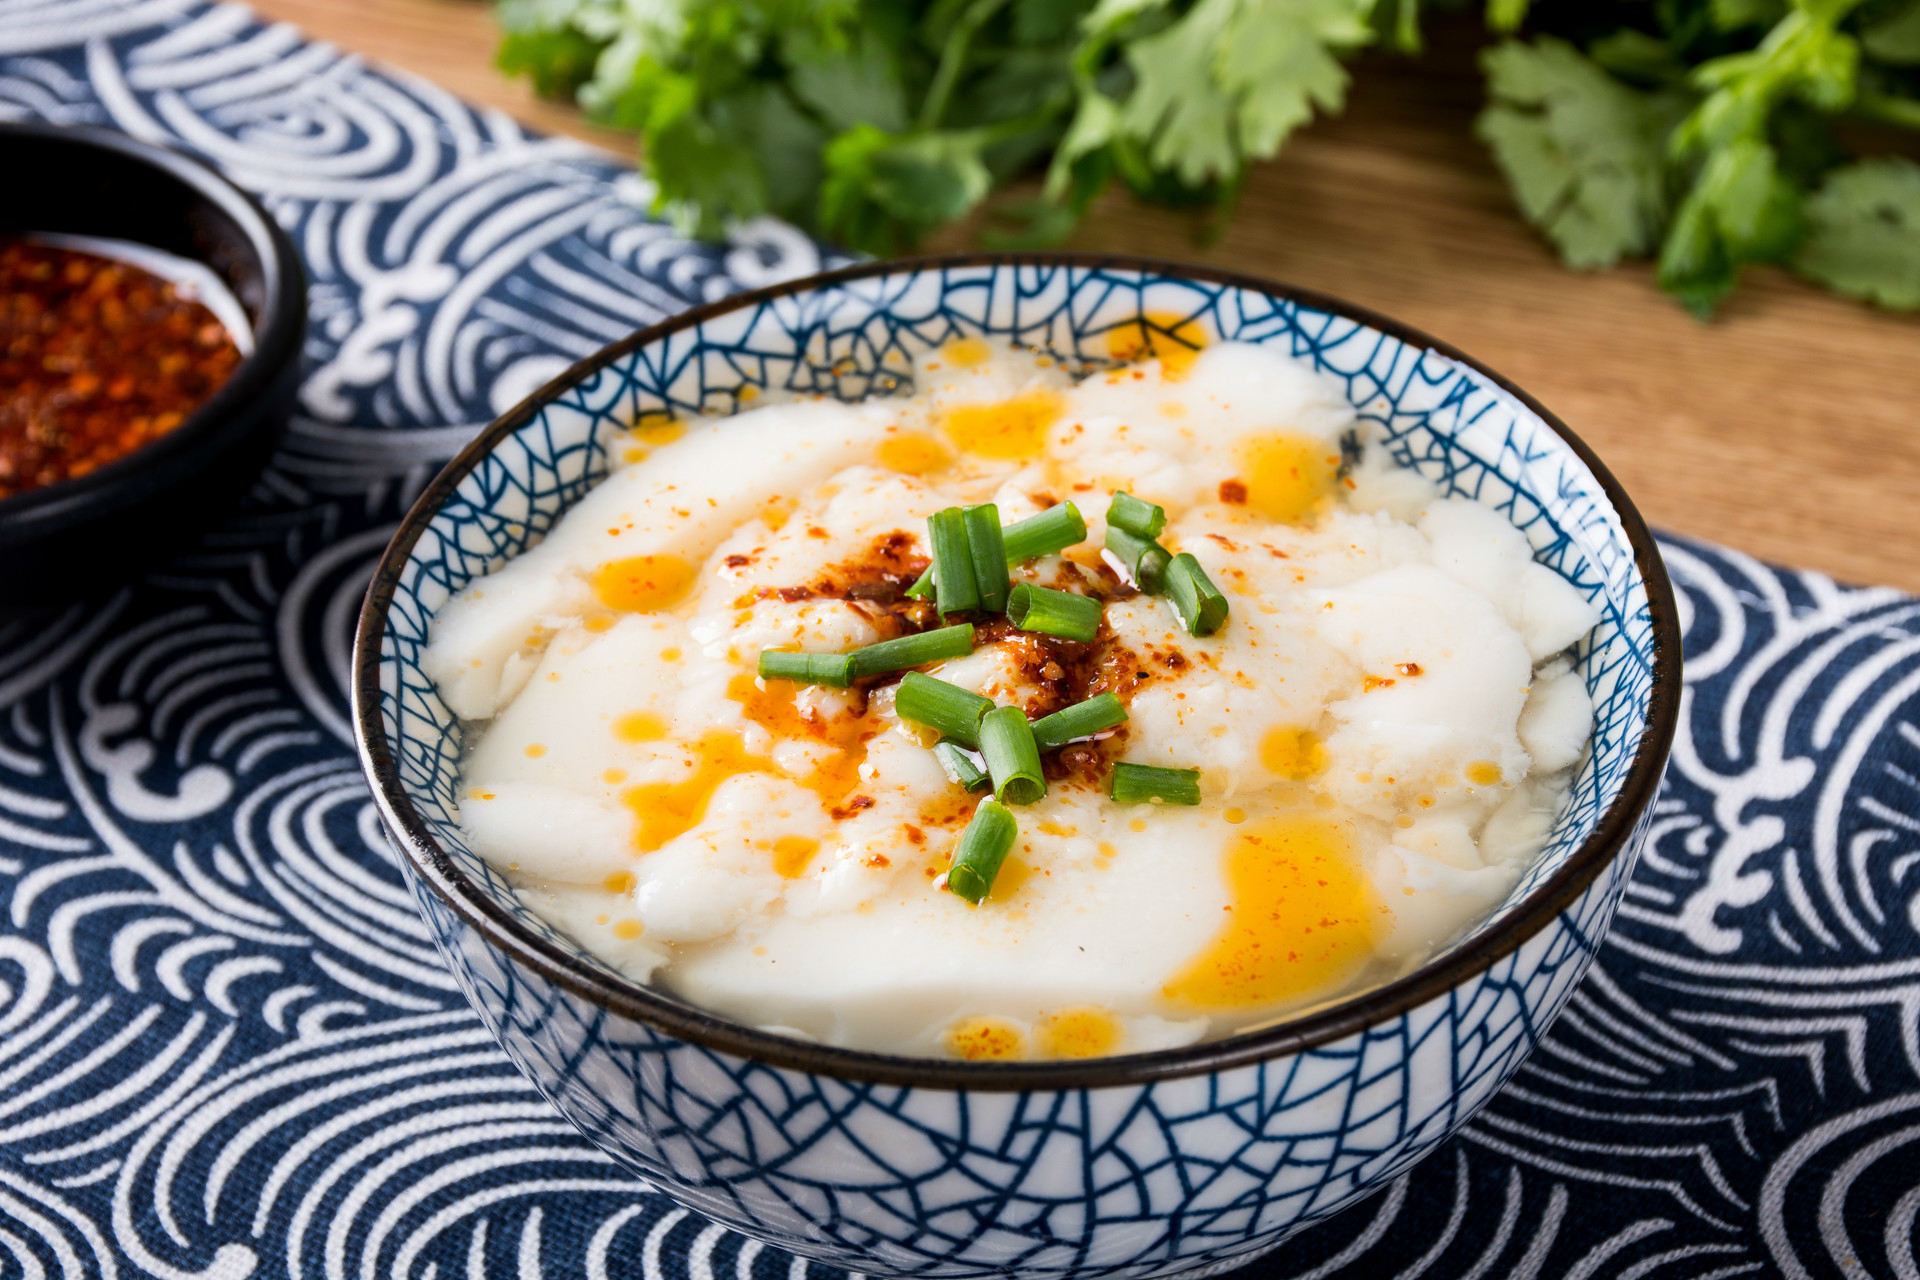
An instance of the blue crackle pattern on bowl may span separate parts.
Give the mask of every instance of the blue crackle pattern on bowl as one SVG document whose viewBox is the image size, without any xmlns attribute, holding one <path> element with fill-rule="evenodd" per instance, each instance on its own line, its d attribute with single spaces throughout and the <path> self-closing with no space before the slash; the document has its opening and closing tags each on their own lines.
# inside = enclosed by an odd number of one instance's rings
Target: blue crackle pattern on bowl
<svg viewBox="0 0 1920 1280">
<path fill-rule="evenodd" d="M 673 1197 L 719 1221 L 803 1255 L 857 1269 L 903 1275 L 1151 1276 L 1242 1262 L 1390 1180 L 1461 1125 L 1521 1063 L 1592 959 L 1644 837 L 1651 810 L 1641 814 L 1625 850 L 1547 929 L 1450 992 L 1341 1040 L 1244 1066 L 1124 1087 L 1005 1091 L 862 1083 L 753 1061 L 680 1040 L 548 981 L 469 924 L 416 875 L 415 896 L 470 999 L 528 1076 L 590 1139 Z M 1012 339 L 1075 362 L 1100 363 L 1115 328 L 1191 322 L 1210 338 L 1272 345 L 1339 379 L 1378 445 L 1447 490 L 1498 509 L 1527 534 L 1537 556 L 1596 602 L 1603 620 L 1575 654 L 1596 706 L 1594 743 L 1548 846 L 1512 893 L 1516 902 L 1570 857 L 1620 792 L 1647 724 L 1654 638 L 1645 590 L 1627 536 L 1591 471 L 1535 413 L 1474 369 L 1344 317 L 1251 289 L 1119 268 L 994 264 L 904 269 L 724 312 L 631 351 L 564 388 L 474 467 L 417 541 L 395 591 L 382 642 L 380 711 L 404 791 L 450 862 L 536 936 L 598 964 L 524 906 L 511 886 L 465 846 L 456 821 L 463 732 L 418 665 L 434 612 L 450 594 L 538 540 L 607 470 L 611 438 L 643 414 L 732 411 L 743 388 L 856 397 L 901 388 L 913 354 L 966 334 Z"/>
</svg>

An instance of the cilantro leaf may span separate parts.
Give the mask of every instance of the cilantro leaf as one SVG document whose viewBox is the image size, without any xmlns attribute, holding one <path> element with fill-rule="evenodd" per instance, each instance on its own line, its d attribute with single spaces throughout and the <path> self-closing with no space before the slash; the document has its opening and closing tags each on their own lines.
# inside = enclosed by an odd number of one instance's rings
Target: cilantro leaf
<svg viewBox="0 0 1920 1280">
<path fill-rule="evenodd" d="M 1920 310 L 1920 165 L 1906 159 L 1888 157 L 1854 163 L 1834 170 L 1804 204 L 1809 233 L 1792 263 L 1796 270 L 1846 296 L 1892 308 Z"/>
<path fill-rule="evenodd" d="M 890 132 L 906 128 L 910 110 L 897 52 L 870 32 L 862 32 L 845 41 L 824 39 L 816 32 L 798 32 L 783 41 L 783 54 L 793 95 L 833 129 L 844 130 L 863 123 Z"/>
<path fill-rule="evenodd" d="M 897 135 L 861 124 L 831 140 L 824 153 L 825 173 L 820 196 L 820 223 L 827 233 L 852 243 L 896 249 L 907 247 L 928 231 L 965 215 L 991 188 L 991 176 L 981 156 L 981 138 L 974 132 L 943 132 Z"/>
<path fill-rule="evenodd" d="M 1799 191 L 1780 173 L 1777 156 L 1770 144 L 1745 138 L 1713 153 L 1680 206 L 1659 260 L 1658 282 L 1697 314 L 1706 317 L 1735 286 L 1743 263 L 1780 260 L 1790 253 L 1803 233 Z"/>
<path fill-rule="evenodd" d="M 1510 183 L 1524 216 L 1546 235 L 1569 265 L 1583 270 L 1612 266 L 1624 257 L 1647 254 L 1656 245 L 1667 214 L 1664 139 L 1680 111 L 1672 98 L 1634 90 L 1614 79 L 1565 42 L 1544 37 L 1530 44 L 1508 40 L 1482 54 L 1491 100 L 1474 126 Z"/>
<path fill-rule="evenodd" d="M 545 97 L 571 94 L 591 77 L 603 43 L 582 32 L 569 21 L 569 10 L 535 0 L 505 0 L 498 9 L 504 37 L 496 54 L 496 66 L 511 75 L 524 74 L 532 81 L 537 92 Z"/>
<path fill-rule="evenodd" d="M 1211 181 L 1236 179 L 1246 159 L 1270 157 L 1294 128 L 1312 117 L 1314 107 L 1331 111 L 1341 107 L 1348 78 L 1336 55 L 1361 48 L 1374 38 L 1368 19 L 1372 0 L 1297 0 L 1286 8 L 1285 21 L 1276 21 L 1272 6 L 1259 0 L 1200 0 L 1186 14 L 1162 30 L 1127 42 L 1126 59 L 1137 81 L 1119 116 L 1121 129 L 1145 148 L 1151 163 L 1193 188 Z"/>
</svg>

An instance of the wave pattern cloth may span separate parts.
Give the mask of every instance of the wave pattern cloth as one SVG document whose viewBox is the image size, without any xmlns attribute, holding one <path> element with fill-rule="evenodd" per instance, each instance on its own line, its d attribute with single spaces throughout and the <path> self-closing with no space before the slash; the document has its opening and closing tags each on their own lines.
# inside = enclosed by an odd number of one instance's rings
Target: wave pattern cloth
<svg viewBox="0 0 1920 1280">
<path fill-rule="evenodd" d="M 94 123 L 201 151 L 262 196 L 298 241 L 314 281 L 306 379 L 291 436 L 245 504 L 199 546 L 130 587 L 29 623 L 0 624 L 0 1276 L 801 1278 L 808 1266 L 693 1218 L 619 1172 L 556 1116 L 498 1053 L 440 965 L 386 849 L 351 748 L 344 687 L 351 624 L 372 563 L 411 496 L 478 425 L 581 355 L 683 305 L 820 266 L 820 251 L 789 227 L 754 223 L 723 247 L 688 243 L 645 214 L 647 191 L 616 159 L 546 138 L 234 8 L 179 0 L 0 2 L 0 116 Z M 1920 600 L 1772 569 L 1725 550 L 1667 539 L 1686 624 L 1689 693 L 1652 840 L 1596 968 L 1529 1064 L 1464 1134 L 1384 1194 L 1290 1242 L 1248 1276 L 1920 1277 Z"/>
</svg>

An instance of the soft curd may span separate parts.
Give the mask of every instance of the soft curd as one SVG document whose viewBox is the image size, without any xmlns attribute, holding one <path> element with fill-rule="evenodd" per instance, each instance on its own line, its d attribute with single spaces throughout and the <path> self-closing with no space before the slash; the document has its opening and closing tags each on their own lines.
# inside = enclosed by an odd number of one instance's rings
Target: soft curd
<svg viewBox="0 0 1920 1280">
<path fill-rule="evenodd" d="M 613 966 L 732 1019 L 828 1043 L 916 1055 L 1075 1057 L 1169 1047 L 1278 1018 L 1415 966 L 1498 904 L 1544 840 L 1588 739 L 1593 709 L 1564 654 L 1596 621 L 1584 596 L 1531 558 L 1525 537 L 1494 511 L 1437 493 L 1369 447 L 1345 398 L 1304 365 L 1257 346 L 1168 347 L 1077 381 L 1051 359 L 966 338 L 920 359 L 913 397 L 771 403 L 721 420 L 642 423 L 619 447 L 616 469 L 533 548 L 449 601 L 437 620 L 426 663 L 446 702 L 477 727 L 463 782 L 461 821 L 473 848 L 519 883 L 531 904 Z M 1102 598 L 1105 622 L 1091 646 L 1048 640 L 979 619 L 977 648 L 928 672 L 1038 717 L 1104 690 L 1128 706 L 1123 727 L 1052 758 L 1046 797 L 1018 809 L 1019 843 L 978 907 L 941 888 L 952 847 L 978 802 L 944 774 L 925 731 L 893 714 L 893 676 L 839 690 L 755 678 L 761 649 L 846 650 L 939 623 L 901 592 L 928 564 L 927 516 L 940 508 L 993 501 L 1009 525 L 1065 499 L 1086 516 L 1088 541 L 1013 569 L 1013 578 Z M 1189 636 L 1167 598 L 1135 593 L 1101 554 L 1103 512 L 1119 488 L 1167 508 L 1166 547 L 1194 553 L 1232 604 L 1228 624 L 1209 638 Z M 1104 781 L 1114 760 L 1202 770 L 1200 806 L 1115 804 Z"/>
</svg>

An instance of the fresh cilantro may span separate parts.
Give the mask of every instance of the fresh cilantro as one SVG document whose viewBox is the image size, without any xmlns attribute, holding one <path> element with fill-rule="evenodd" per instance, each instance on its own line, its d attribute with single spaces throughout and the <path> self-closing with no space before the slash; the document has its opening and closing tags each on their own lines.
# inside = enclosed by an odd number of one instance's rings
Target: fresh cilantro
<svg viewBox="0 0 1920 1280">
<path fill-rule="evenodd" d="M 548 94 L 572 94 L 596 120 L 634 131 L 660 207 L 688 232 L 714 237 L 730 222 L 770 212 L 855 249 L 891 253 L 976 214 L 995 189 L 1034 169 L 1046 172 L 1040 199 L 1005 202 L 976 223 L 986 239 L 1027 244 L 1063 241 L 1095 198 L 1117 181 L 1143 199 L 1225 215 L 1250 169 L 1316 116 L 1343 109 L 1353 56 L 1372 45 L 1417 54 L 1424 15 L 1458 0 L 500 0 L 500 66 Z M 1850 297 L 1916 309 L 1916 165 L 1859 151 L 1875 130 L 1920 130 L 1920 0 L 1671 0 L 1599 6 L 1564 0 L 1484 0 L 1481 20 L 1504 37 L 1483 53 L 1489 103 L 1475 122 L 1523 213 L 1575 268 L 1597 269 L 1634 257 L 1658 258 L 1660 284 L 1704 316 L 1720 303 L 1749 263 L 1784 263 Z"/>
<path fill-rule="evenodd" d="M 1583 270 L 1610 266 L 1625 257 L 1646 255 L 1657 245 L 1668 214 L 1664 157 L 1665 137 L 1679 114 L 1672 98 L 1630 89 L 1561 40 L 1542 38 L 1530 44 L 1509 40 L 1487 51 L 1482 58 L 1492 100 L 1476 122 L 1476 131 L 1487 144 L 1512 187 L 1523 214 L 1553 242 L 1569 265 Z"/>
<path fill-rule="evenodd" d="M 1137 81 L 1119 116 L 1119 127 L 1141 145 L 1154 167 L 1173 172 L 1187 187 L 1236 178 L 1248 158 L 1272 155 L 1294 128 L 1311 118 L 1315 107 L 1334 112 L 1341 107 L 1348 78 L 1336 55 L 1369 44 L 1368 5 L 1357 0 L 1297 0 L 1287 8 L 1286 21 L 1275 21 L 1273 5 L 1262 0 L 1200 0 L 1183 17 L 1159 32 L 1127 43 L 1126 58 Z"/>
<path fill-rule="evenodd" d="M 1859 162 L 1835 170 L 1805 204 L 1808 233 L 1792 263 L 1798 271 L 1844 295 L 1892 308 L 1920 310 L 1920 164 L 1894 157 Z"/>
</svg>

